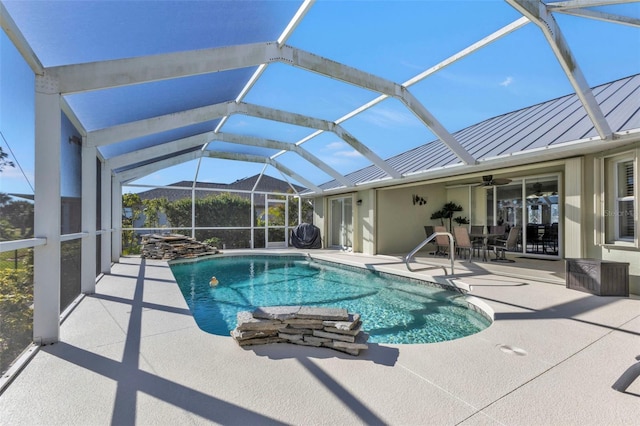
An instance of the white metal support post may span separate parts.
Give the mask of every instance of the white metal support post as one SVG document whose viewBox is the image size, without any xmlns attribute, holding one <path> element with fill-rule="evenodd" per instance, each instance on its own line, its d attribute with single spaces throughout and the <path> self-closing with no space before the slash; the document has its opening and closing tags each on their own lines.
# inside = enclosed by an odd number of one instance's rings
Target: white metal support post
<svg viewBox="0 0 640 426">
<path fill-rule="evenodd" d="M 61 132 L 61 116 L 60 97 L 57 80 L 44 75 L 35 78 L 35 160 L 34 235 L 38 238 L 47 238 L 47 244 L 34 247 L 34 313 L 33 334 L 35 343 L 43 345 L 58 342 L 60 334 L 60 287 L 61 253 L 60 241 L 61 225 L 61 198 L 60 179 L 61 154 L 60 150 Z"/>
<path fill-rule="evenodd" d="M 111 235 L 112 231 L 111 218 L 111 171 L 107 165 L 107 163 L 103 161 L 101 164 L 101 226 L 102 230 L 101 239 L 101 272 L 106 274 L 110 272 L 111 266 Z"/>
<path fill-rule="evenodd" d="M 111 260 L 114 264 L 119 262 L 119 258 L 122 252 L 122 183 L 115 177 L 112 178 L 111 193 L 111 222 L 113 231 L 111 237 L 112 242 L 111 249 Z"/>
<path fill-rule="evenodd" d="M 97 151 L 95 147 L 90 147 L 82 146 L 82 232 L 88 234 L 82 239 L 81 262 L 81 291 L 85 294 L 95 294 L 96 260 L 96 213 L 97 213 L 95 192 L 97 183 L 96 172 L 96 159 Z"/>
<path fill-rule="evenodd" d="M 255 248 L 255 206 L 254 193 L 252 190 L 251 195 L 251 227 L 250 246 L 251 250 Z"/>
<path fill-rule="evenodd" d="M 285 247 L 288 247 L 288 243 L 289 237 L 288 239 L 289 233 L 289 213 L 288 215 L 289 209 L 289 197 L 290 199 L 289 195 L 285 196 L 285 229 L 284 227 L 285 235 Z"/>
</svg>

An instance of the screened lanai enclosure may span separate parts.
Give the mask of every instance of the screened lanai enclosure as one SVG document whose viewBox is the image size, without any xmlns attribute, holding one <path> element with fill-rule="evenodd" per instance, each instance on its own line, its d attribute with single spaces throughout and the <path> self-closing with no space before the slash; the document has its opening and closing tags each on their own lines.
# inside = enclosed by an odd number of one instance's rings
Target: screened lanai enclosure
<svg viewBox="0 0 640 426">
<path fill-rule="evenodd" d="M 640 11 L 638 2 L 581 0 L 555 2 L 534 0 L 423 2 L 209 1 L 115 2 L 0 0 L 1 107 L 0 196 L 0 367 L 4 385 L 19 366 L 13 362 L 25 351 L 60 340 L 60 322 L 83 295 L 95 292 L 96 280 L 124 255 L 138 253 L 141 234 L 176 232 L 228 249 L 287 247 L 290 230 L 300 223 L 314 223 L 322 229 L 324 247 L 361 249 L 378 235 L 376 196 L 362 196 L 361 192 L 469 175 L 468 183 L 507 164 L 514 167 L 601 150 L 638 146 L 637 76 L 640 71 L 639 44 Z M 558 171 L 520 177 L 488 194 L 477 217 L 496 222 L 501 215 L 522 227 L 562 222 L 563 182 Z M 551 140 L 527 129 L 527 137 L 501 145 L 507 133 L 517 133 L 527 125 L 506 114 L 566 96 L 563 120 L 576 119 Z M 542 245 L 533 237 L 545 231 L 531 226 L 521 248 L 522 254 L 560 254 L 558 243 Z M 628 193 L 615 199 L 632 211 L 638 200 L 637 187 L 627 183 Z M 628 219 L 625 243 L 638 245 L 637 219 Z M 632 180 L 638 176 L 636 155 L 623 156 Z M 489 126 L 496 136 L 486 140 L 473 139 Z M 607 92 L 591 88 L 628 78 Z"/>
</svg>

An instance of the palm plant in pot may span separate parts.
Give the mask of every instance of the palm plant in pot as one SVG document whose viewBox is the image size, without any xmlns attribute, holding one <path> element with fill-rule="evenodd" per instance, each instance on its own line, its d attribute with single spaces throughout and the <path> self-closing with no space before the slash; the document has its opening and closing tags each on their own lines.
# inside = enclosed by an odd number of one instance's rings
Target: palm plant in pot
<svg viewBox="0 0 640 426">
<path fill-rule="evenodd" d="M 463 210 L 462 206 L 453 202 L 447 202 L 441 209 L 433 213 L 430 218 L 432 220 L 440 220 L 442 226 L 446 225 L 445 224 L 444 220 L 448 218 L 449 226 L 448 230 L 452 229 L 453 216 L 455 212 L 459 212 Z M 457 224 L 459 219 L 467 219 L 465 218 L 457 217 L 456 220 Z"/>
</svg>

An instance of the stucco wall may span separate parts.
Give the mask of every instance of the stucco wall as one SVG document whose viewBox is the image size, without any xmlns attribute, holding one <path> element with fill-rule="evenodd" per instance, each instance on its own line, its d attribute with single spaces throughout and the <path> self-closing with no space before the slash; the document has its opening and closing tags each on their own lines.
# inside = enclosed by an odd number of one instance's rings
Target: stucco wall
<svg viewBox="0 0 640 426">
<path fill-rule="evenodd" d="M 439 225 L 439 220 L 431 220 L 430 216 L 447 202 L 451 201 L 461 205 L 464 210 L 453 215 L 466 217 L 474 224 L 486 224 L 486 201 L 484 197 L 485 188 L 464 186 L 446 188 L 447 183 L 438 183 L 384 189 L 360 191 L 354 195 L 354 250 L 370 254 L 382 254 L 405 255 L 425 239 L 424 225 Z M 561 173 L 562 195 L 571 195 L 570 211 L 567 211 L 566 200 L 562 210 L 563 227 L 570 221 L 570 232 L 565 229 L 563 243 L 565 252 L 578 256 L 630 263 L 630 293 L 640 294 L 640 249 L 599 244 L 595 237 L 599 216 L 596 207 L 600 185 L 598 173 L 594 169 L 596 157 L 640 148 L 640 143 L 636 145 L 615 151 L 571 159 L 514 168 L 503 172 L 513 178 L 550 173 Z M 322 199 L 316 199 L 315 224 L 321 228 L 324 236 L 327 221 L 325 206 Z M 640 199 L 635 200 L 636 217 L 640 208 Z M 426 204 L 413 203 L 415 198 L 426 200 Z M 363 200 L 358 206 L 357 200 Z M 470 200 L 470 190 L 473 195 Z"/>
<path fill-rule="evenodd" d="M 354 220 L 354 251 L 372 255 L 376 253 L 375 213 L 376 199 L 376 191 L 372 189 L 373 190 L 361 191 L 356 194 L 356 198 Z"/>
<path fill-rule="evenodd" d="M 584 206 L 584 235 L 586 250 L 586 258 L 599 258 L 604 260 L 629 263 L 629 277 L 630 293 L 640 295 L 640 249 L 629 247 L 617 247 L 612 244 L 601 244 L 598 240 L 598 232 L 601 215 L 597 208 L 598 198 L 591 195 L 600 192 L 601 180 L 606 178 L 596 170 L 599 166 L 598 159 L 603 156 L 612 155 L 624 152 L 628 152 L 633 149 L 640 149 L 640 143 L 630 147 L 602 153 L 585 157 L 585 166 L 590 172 L 584 174 L 585 178 L 584 184 L 586 194 Z M 636 199 L 635 203 L 636 221 L 637 223 L 640 207 L 640 200 Z"/>
<path fill-rule="evenodd" d="M 434 184 L 403 188 L 397 188 L 378 191 L 377 198 L 378 213 L 377 222 L 378 226 L 377 233 L 377 249 L 379 254 L 406 254 L 426 238 L 424 230 L 424 225 L 436 225 L 440 223 L 430 219 L 431 214 L 442 207 L 447 200 L 444 184 Z M 413 204 L 414 194 L 426 200 L 426 205 Z"/>
<path fill-rule="evenodd" d="M 323 197 L 313 198 L 313 209 L 314 207 L 313 216 L 313 224 L 320 229 L 322 243 L 322 247 L 325 248 L 327 243 L 326 240 L 326 228 L 325 205 L 326 201 Z"/>
</svg>

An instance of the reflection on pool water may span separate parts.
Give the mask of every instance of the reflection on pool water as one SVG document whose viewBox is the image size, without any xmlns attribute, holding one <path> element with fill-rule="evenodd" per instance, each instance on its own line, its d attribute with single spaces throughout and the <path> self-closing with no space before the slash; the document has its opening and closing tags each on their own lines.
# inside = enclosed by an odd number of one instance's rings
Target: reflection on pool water
<svg viewBox="0 0 640 426">
<path fill-rule="evenodd" d="M 294 305 L 340 307 L 362 315 L 362 329 L 370 335 L 369 342 L 403 344 L 436 342 L 456 339 L 479 332 L 490 325 L 489 318 L 472 309 L 460 294 L 411 279 L 297 256 L 231 256 L 213 258 L 185 263 L 172 263 L 171 269 L 199 327 L 209 333 L 227 336 L 236 325 L 236 315 L 238 311 L 252 310 L 260 306 Z M 214 276 L 218 282 L 215 286 L 210 284 Z"/>
</svg>

